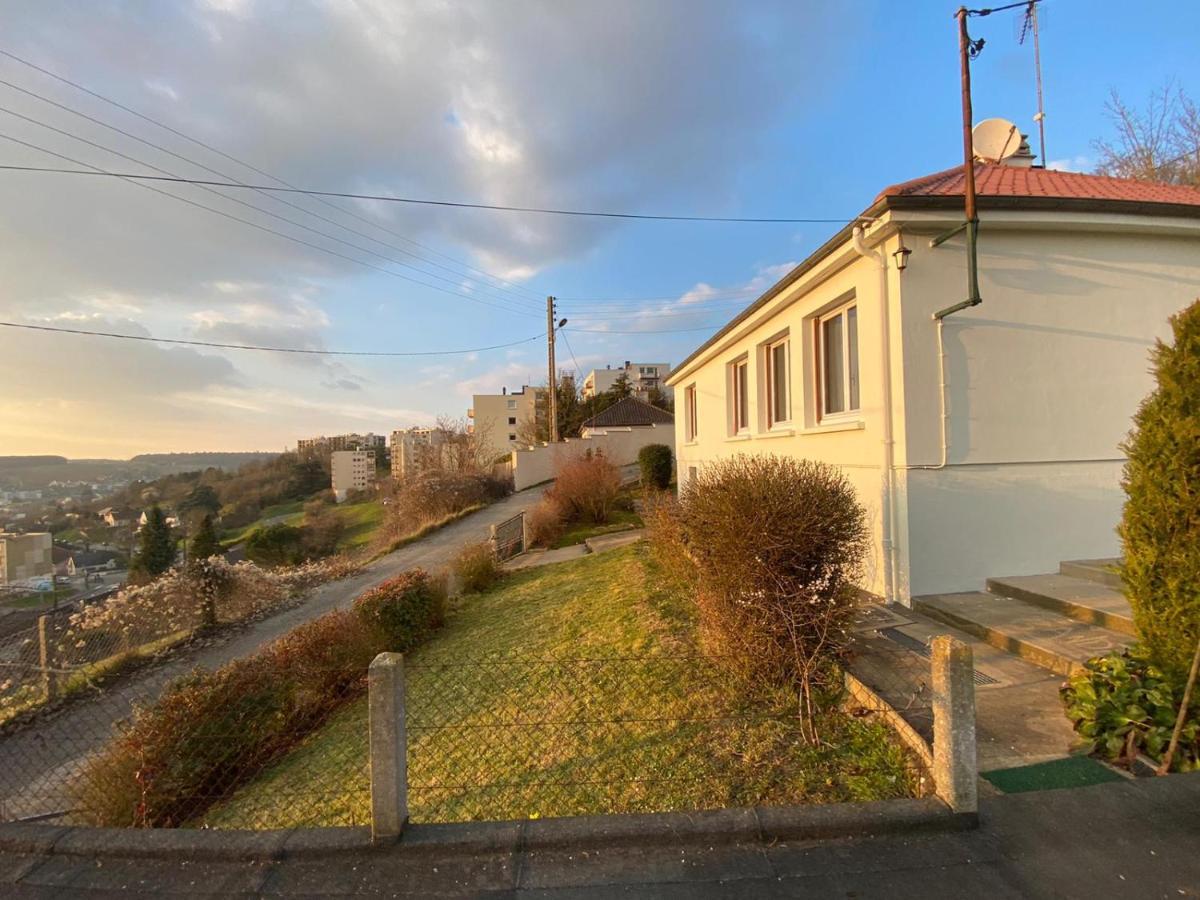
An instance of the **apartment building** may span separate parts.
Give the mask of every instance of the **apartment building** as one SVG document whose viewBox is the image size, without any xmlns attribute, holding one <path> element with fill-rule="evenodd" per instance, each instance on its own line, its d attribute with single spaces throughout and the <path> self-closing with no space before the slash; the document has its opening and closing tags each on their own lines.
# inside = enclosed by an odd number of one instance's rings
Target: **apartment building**
<svg viewBox="0 0 1200 900">
<path fill-rule="evenodd" d="M 438 427 L 413 427 L 408 429 L 393 431 L 391 435 L 391 474 L 394 479 L 401 480 L 408 478 L 426 469 L 439 467 L 444 464 L 447 450 L 447 433 Z"/>
<path fill-rule="evenodd" d="M 375 483 L 375 451 L 371 449 L 334 451 L 331 455 L 331 479 L 336 501 L 341 502 L 346 499 L 350 491 L 361 491 L 369 489 Z"/>
<path fill-rule="evenodd" d="M 612 389 L 621 375 L 626 377 L 636 398 L 647 401 L 651 392 L 656 388 L 669 396 L 672 389 L 664 383 L 670 368 L 670 363 L 657 362 L 641 363 L 626 360 L 622 366 L 591 370 L 585 378 L 582 387 L 582 395 L 585 400 Z"/>
<path fill-rule="evenodd" d="M 35 532 L 22 534 L 0 533 L 0 585 L 24 582 L 43 576 L 48 576 L 53 574 L 52 547 L 52 538 L 49 532 Z"/>
<path fill-rule="evenodd" d="M 537 388 L 526 385 L 519 391 L 508 392 L 505 387 L 500 394 L 473 394 L 473 404 L 467 414 L 470 421 L 470 430 L 489 450 L 484 456 L 490 459 L 524 444 L 519 438 L 523 426 L 527 423 L 538 425 L 545 423 L 547 414 L 546 404 L 547 392 L 545 388 Z"/>
<path fill-rule="evenodd" d="M 329 436 L 322 436 L 297 440 L 297 453 L 301 456 L 320 455 L 342 451 L 355 450 L 370 450 L 381 454 L 386 448 L 386 439 L 384 435 L 377 435 L 369 432 L 365 434 L 351 433 Z"/>
</svg>

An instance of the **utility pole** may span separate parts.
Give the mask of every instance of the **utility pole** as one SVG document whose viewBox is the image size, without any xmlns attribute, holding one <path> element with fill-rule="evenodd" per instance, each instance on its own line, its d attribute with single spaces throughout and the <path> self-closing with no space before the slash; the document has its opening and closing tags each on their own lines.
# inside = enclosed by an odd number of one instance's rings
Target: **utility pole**
<svg viewBox="0 0 1200 900">
<path fill-rule="evenodd" d="M 557 384 L 555 354 L 555 300 L 554 296 L 547 296 L 548 376 L 549 393 L 548 400 L 548 420 L 550 443 L 558 442 L 557 403 Z"/>
</svg>

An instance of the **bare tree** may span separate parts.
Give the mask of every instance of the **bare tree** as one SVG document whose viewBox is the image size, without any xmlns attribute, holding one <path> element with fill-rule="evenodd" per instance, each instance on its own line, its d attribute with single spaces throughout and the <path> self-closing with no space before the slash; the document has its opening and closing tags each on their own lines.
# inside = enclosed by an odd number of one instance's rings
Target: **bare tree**
<svg viewBox="0 0 1200 900">
<path fill-rule="evenodd" d="M 1106 113 L 1117 133 L 1113 140 L 1098 140 L 1093 143 L 1100 157 L 1096 172 L 1103 175 L 1196 186 L 1200 186 L 1200 108 L 1181 90 L 1168 83 L 1150 96 L 1144 109 L 1139 110 L 1129 107 L 1114 89 L 1106 106 Z"/>
</svg>

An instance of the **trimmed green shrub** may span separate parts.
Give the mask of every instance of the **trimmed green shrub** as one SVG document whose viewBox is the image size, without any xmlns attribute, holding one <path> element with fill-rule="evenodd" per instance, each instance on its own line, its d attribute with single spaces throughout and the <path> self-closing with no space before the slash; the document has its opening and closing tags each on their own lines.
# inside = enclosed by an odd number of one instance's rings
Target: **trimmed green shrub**
<svg viewBox="0 0 1200 900">
<path fill-rule="evenodd" d="M 266 566 L 293 565 L 302 559 L 302 532 L 300 528 L 283 523 L 276 523 L 265 527 L 255 529 L 248 538 L 245 545 L 246 557 L 256 563 Z"/>
<path fill-rule="evenodd" d="M 664 491 L 670 485 L 673 465 L 673 454 L 671 448 L 662 444 L 651 444 L 644 447 L 639 451 L 638 458 L 642 484 L 648 487 L 654 487 Z"/>
<path fill-rule="evenodd" d="M 414 569 L 402 573 L 365 592 L 354 601 L 353 610 L 371 631 L 381 651 L 404 652 L 424 641 L 444 623 L 446 598 L 445 584 L 439 579 L 432 578 L 422 569 Z"/>
<path fill-rule="evenodd" d="M 1151 663 L 1144 648 L 1135 648 L 1088 660 L 1084 671 L 1072 676 L 1061 690 L 1067 713 L 1078 733 L 1087 741 L 1090 750 L 1110 760 L 1128 765 L 1140 751 L 1159 762 L 1169 742 L 1183 694 L 1182 684 L 1167 678 L 1162 670 Z M 1194 694 L 1172 765 L 1174 771 L 1190 771 L 1200 768 L 1200 694 Z"/>
<path fill-rule="evenodd" d="M 453 570 L 461 590 L 469 593 L 485 591 L 498 582 L 504 573 L 489 542 L 482 542 L 465 546 L 454 560 Z"/>
<path fill-rule="evenodd" d="M 445 589 L 419 569 L 389 580 L 358 597 L 350 610 L 335 610 L 298 627 L 257 652 L 211 672 L 199 670 L 173 683 L 154 704 L 140 708 L 102 752 L 91 759 L 74 783 L 79 814 L 94 825 L 168 828 L 202 821 L 206 809 L 266 769 L 317 728 L 336 710 L 365 692 L 368 665 L 378 652 L 410 650 L 440 626 L 444 615 Z"/>
<path fill-rule="evenodd" d="M 1127 497 L 1120 529 L 1124 558 L 1121 571 L 1138 632 L 1151 661 L 1175 680 L 1184 678 L 1200 636 L 1200 300 L 1170 319 L 1174 338 L 1172 346 L 1159 341 L 1152 354 L 1152 369 L 1158 384 L 1136 412 L 1133 430 L 1122 447 L 1128 458 L 1122 481 Z"/>
</svg>

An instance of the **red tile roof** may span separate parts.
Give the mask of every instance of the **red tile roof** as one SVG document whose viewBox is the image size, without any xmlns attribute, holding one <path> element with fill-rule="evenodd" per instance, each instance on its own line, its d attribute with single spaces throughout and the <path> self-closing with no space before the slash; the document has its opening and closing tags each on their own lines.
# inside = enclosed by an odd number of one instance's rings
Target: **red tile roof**
<svg viewBox="0 0 1200 900">
<path fill-rule="evenodd" d="M 976 163 L 976 194 L 980 197 L 1033 198 L 1077 200 L 1098 200 L 1122 202 L 1200 206 L 1200 188 L 1087 174 L 995 164 Z M 877 196 L 876 203 L 891 198 L 963 196 L 963 170 L 960 166 L 887 187 Z"/>
</svg>

